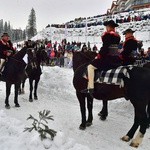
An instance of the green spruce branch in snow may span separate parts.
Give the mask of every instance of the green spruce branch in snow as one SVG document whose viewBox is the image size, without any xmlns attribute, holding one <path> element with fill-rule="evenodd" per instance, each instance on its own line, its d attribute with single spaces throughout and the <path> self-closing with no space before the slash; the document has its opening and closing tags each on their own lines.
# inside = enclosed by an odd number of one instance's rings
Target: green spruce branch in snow
<svg viewBox="0 0 150 150">
<path fill-rule="evenodd" d="M 44 111 L 40 111 L 39 114 L 39 120 L 35 118 L 31 115 L 26 119 L 29 120 L 33 120 L 32 127 L 26 127 L 24 131 L 25 133 L 25 131 L 29 131 L 30 132 L 34 130 L 38 132 L 41 138 L 41 140 L 48 138 L 47 134 L 48 135 L 52 138 L 50 139 L 53 140 L 56 135 L 57 132 L 54 130 L 49 128 L 47 124 L 48 124 L 48 121 L 46 120 L 54 120 L 50 114 L 50 111 L 48 110 L 42 110 Z"/>
</svg>

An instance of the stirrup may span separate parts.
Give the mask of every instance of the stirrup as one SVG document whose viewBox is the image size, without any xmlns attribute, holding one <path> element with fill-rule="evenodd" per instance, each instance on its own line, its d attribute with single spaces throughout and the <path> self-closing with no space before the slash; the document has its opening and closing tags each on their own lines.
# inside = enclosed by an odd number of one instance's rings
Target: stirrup
<svg viewBox="0 0 150 150">
<path fill-rule="evenodd" d="M 81 90 L 81 93 L 88 93 L 93 94 L 94 93 L 94 89 L 93 88 L 91 89 L 87 89 Z"/>
<path fill-rule="evenodd" d="M 84 89 L 84 90 L 79 91 L 82 93 L 89 93 L 89 90 L 88 89 Z"/>
</svg>

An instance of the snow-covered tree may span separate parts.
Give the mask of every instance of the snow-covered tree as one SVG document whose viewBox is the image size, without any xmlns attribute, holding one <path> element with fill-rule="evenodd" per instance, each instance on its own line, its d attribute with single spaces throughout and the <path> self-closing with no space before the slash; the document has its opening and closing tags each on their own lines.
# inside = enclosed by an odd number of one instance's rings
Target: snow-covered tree
<svg viewBox="0 0 150 150">
<path fill-rule="evenodd" d="M 29 39 L 37 34 L 36 23 L 36 16 L 35 11 L 32 7 L 31 12 L 29 16 L 27 30 L 27 35 Z"/>
</svg>

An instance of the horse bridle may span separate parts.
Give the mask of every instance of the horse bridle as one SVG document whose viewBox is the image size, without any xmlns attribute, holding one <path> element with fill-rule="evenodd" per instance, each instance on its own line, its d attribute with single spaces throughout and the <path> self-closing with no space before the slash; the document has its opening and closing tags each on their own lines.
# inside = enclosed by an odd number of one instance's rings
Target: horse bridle
<svg viewBox="0 0 150 150">
<path fill-rule="evenodd" d="M 37 59 L 35 50 L 30 48 L 27 50 L 31 49 L 31 51 L 33 55 L 33 57 L 32 58 L 28 56 L 29 61 L 32 68 L 37 68 L 37 65 L 35 61 L 34 60 L 36 57 Z M 28 53 L 28 55 L 29 55 L 29 54 Z"/>
</svg>

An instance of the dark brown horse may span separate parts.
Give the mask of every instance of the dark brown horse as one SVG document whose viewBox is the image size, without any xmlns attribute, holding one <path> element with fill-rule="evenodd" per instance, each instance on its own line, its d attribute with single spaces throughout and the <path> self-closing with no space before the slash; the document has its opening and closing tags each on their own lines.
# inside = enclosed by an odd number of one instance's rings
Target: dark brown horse
<svg viewBox="0 0 150 150">
<path fill-rule="evenodd" d="M 23 60 L 23 58 L 28 51 L 29 50 L 25 47 L 23 48 L 13 56 L 9 58 L 7 62 L 6 63 L 4 70 L 2 73 L 1 80 L 6 82 L 6 95 L 5 102 L 5 106 L 8 110 L 10 107 L 9 102 L 9 98 L 11 90 L 11 87 L 13 83 L 15 87 L 15 94 L 14 99 L 15 107 L 20 107 L 20 106 L 18 102 L 18 89 L 21 81 L 21 77 L 23 73 L 24 69 L 26 65 L 26 64 Z"/>
<path fill-rule="evenodd" d="M 40 80 L 40 77 L 42 73 L 40 64 L 46 62 L 47 58 L 47 51 L 46 53 L 45 49 L 40 49 L 36 50 L 32 48 L 30 48 L 28 52 L 28 63 L 24 73 L 22 77 L 22 86 L 20 86 L 19 93 L 22 94 L 24 93 L 24 87 L 26 79 L 29 78 L 30 92 L 29 97 L 29 101 L 32 102 L 33 102 L 33 98 L 32 93 L 34 89 L 34 99 L 36 100 L 38 99 L 37 92 L 38 84 Z M 33 85 L 33 81 L 34 83 L 34 88 Z"/>
<path fill-rule="evenodd" d="M 131 128 L 128 133 L 124 136 L 122 138 L 123 141 L 128 141 L 133 138 L 134 135 L 138 127 L 140 126 L 140 129 L 138 134 L 135 139 L 131 141 L 131 146 L 138 147 L 141 142 L 146 131 L 146 130 L 148 123 L 148 119 L 146 111 L 147 105 L 149 110 L 150 109 L 148 104 L 150 103 L 150 79 L 149 81 L 150 75 L 150 70 L 145 68 L 141 68 L 135 67 L 129 72 L 130 77 L 129 79 L 125 77 L 123 78 L 125 86 L 124 87 L 126 88 L 120 88 L 119 86 L 115 85 L 111 85 L 95 83 L 94 88 L 94 95 L 93 93 L 94 98 L 98 99 L 99 100 L 103 100 L 104 103 L 108 101 L 109 100 L 113 100 L 117 98 L 125 97 L 129 97 L 130 100 L 134 107 L 135 113 L 135 117 L 133 126 Z M 93 116 L 92 112 L 93 104 L 93 98 L 88 94 L 81 93 L 81 90 L 85 89 L 87 86 L 87 81 L 84 77 L 83 79 L 83 74 L 85 71 L 88 64 L 93 60 L 96 55 L 96 53 L 90 52 L 82 53 L 84 52 L 75 52 L 73 55 L 73 66 L 74 74 L 73 83 L 76 90 L 76 94 L 80 104 L 81 116 L 82 119 L 79 127 L 80 129 L 84 129 L 88 126 L 92 125 Z M 88 117 L 86 117 L 86 98 L 87 100 Z M 128 95 L 125 94 L 127 93 Z"/>
<path fill-rule="evenodd" d="M 103 102 L 102 109 L 98 114 L 99 115 L 101 120 L 106 120 L 106 119 L 108 115 L 108 101 L 104 100 L 105 101 L 101 101 Z M 150 61 L 148 60 L 143 60 L 145 59 L 141 60 L 137 60 L 138 63 L 136 65 L 138 66 L 150 68 Z M 147 111 L 148 119 L 149 119 L 149 123 L 148 128 L 150 125 L 150 107 L 149 109 L 150 105 L 149 104 Z M 127 96 L 126 98 L 128 99 Z"/>
</svg>

